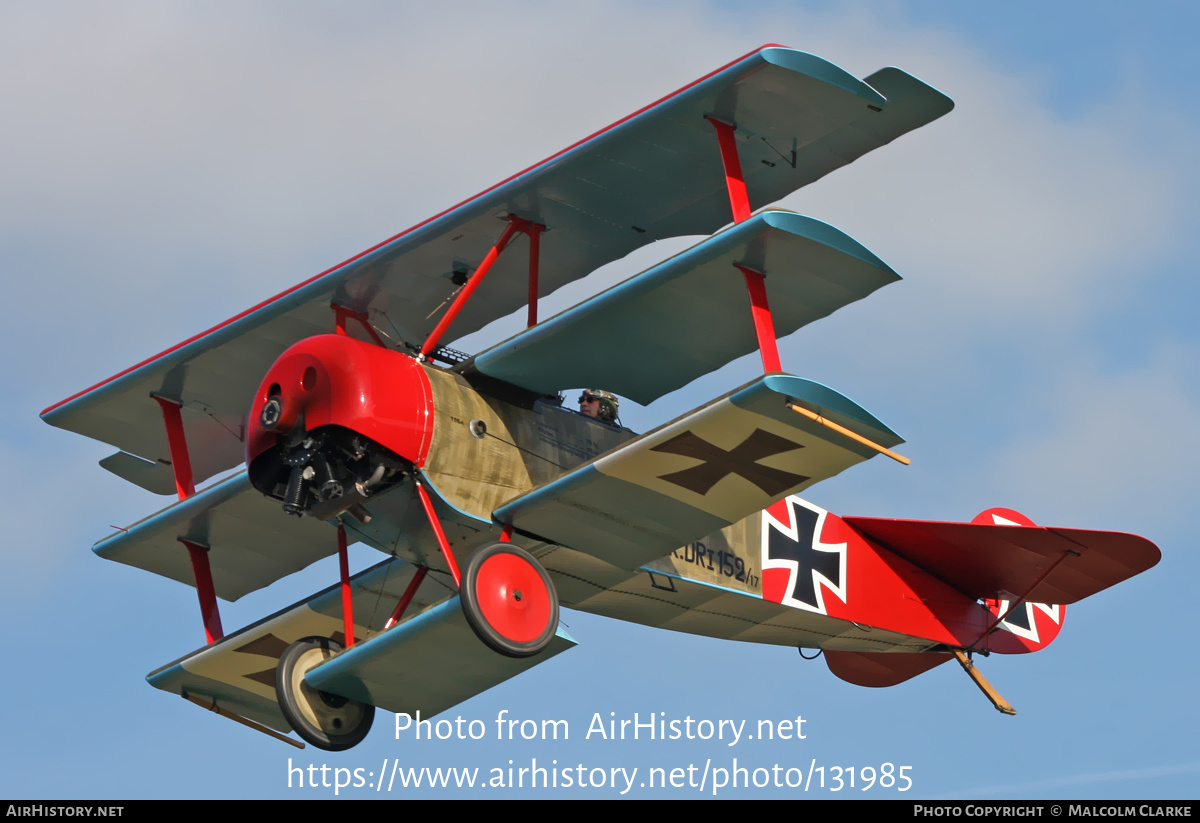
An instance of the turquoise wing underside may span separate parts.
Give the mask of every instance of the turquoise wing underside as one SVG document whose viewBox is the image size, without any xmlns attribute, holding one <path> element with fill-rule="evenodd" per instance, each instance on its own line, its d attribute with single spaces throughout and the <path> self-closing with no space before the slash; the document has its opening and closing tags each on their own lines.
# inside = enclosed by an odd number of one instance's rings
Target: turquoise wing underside
<svg viewBox="0 0 1200 823">
<path fill-rule="evenodd" d="M 746 283 L 738 265 L 763 273 L 776 336 L 782 337 L 900 278 L 876 256 L 842 232 L 822 222 L 786 211 L 767 211 L 708 238 L 681 253 L 475 357 L 472 367 L 483 374 L 543 394 L 579 386 L 596 386 L 645 404 L 757 348 Z"/>
<path fill-rule="evenodd" d="M 232 601 L 337 552 L 336 533 L 328 523 L 312 518 L 282 517 L 278 503 L 253 489 L 244 470 L 97 542 L 92 549 L 99 557 L 131 565 L 194 587 L 196 577 L 183 539 L 207 548 L 216 596 Z"/>
</svg>

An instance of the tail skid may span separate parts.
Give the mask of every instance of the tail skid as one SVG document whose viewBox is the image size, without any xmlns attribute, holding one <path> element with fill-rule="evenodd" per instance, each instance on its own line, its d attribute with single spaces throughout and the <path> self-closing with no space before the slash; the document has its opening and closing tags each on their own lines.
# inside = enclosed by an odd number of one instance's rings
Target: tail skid
<svg viewBox="0 0 1200 823">
<path fill-rule="evenodd" d="M 954 650 L 954 656 L 966 672 L 998 711 L 1006 715 L 1015 716 L 1017 712 L 995 689 L 975 666 L 972 660 L 962 650 Z"/>
</svg>

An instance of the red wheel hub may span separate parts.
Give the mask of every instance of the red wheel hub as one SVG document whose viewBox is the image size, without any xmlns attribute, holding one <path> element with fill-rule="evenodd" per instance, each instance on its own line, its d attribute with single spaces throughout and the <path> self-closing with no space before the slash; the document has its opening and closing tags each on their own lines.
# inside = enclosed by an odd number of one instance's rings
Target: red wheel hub
<svg viewBox="0 0 1200 823">
<path fill-rule="evenodd" d="M 496 632 L 514 642 L 523 643 L 537 639 L 545 630 L 551 615 L 550 595 L 538 570 L 516 554 L 500 553 L 486 559 L 479 568 L 475 582 L 475 592 L 482 615 Z"/>
</svg>

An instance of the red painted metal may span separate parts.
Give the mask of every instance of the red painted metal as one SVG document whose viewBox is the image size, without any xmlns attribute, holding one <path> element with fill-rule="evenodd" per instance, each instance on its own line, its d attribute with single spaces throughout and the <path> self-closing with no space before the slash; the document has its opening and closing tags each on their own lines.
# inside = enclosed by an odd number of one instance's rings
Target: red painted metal
<svg viewBox="0 0 1200 823">
<path fill-rule="evenodd" d="M 352 594 L 350 582 L 347 539 L 344 525 L 338 524 L 338 547 L 341 590 L 345 643 L 346 649 L 351 647 L 355 644 Z"/>
<path fill-rule="evenodd" d="M 995 631 L 1000 623 L 1004 621 L 1018 609 L 1024 606 L 1028 602 L 1029 594 L 1049 576 L 1063 562 L 1070 556 L 1079 556 L 1079 552 L 1065 551 L 1038 577 L 1034 583 L 1027 587 L 1026 591 L 1016 599 L 1010 602 L 1008 608 L 1001 614 L 999 610 L 999 603 L 996 604 L 994 619 L 987 627 L 972 647 L 986 639 L 988 635 Z"/>
<path fill-rule="evenodd" d="M 1064 625 L 1067 608 L 1066 604 L 1031 604 L 1023 602 L 1018 606 L 1022 611 L 1026 610 L 1031 619 L 1029 628 L 1035 636 L 1022 635 L 1001 627 L 978 640 L 974 648 L 994 653 L 1007 654 L 1022 654 L 1034 652 L 1046 647 L 1056 639 Z M 995 598 L 987 598 L 982 602 L 992 615 L 1000 616 L 1005 601 Z M 1011 606 L 1003 610 L 1006 622 L 1015 610 Z"/>
<path fill-rule="evenodd" d="M 750 300 L 752 317 L 765 373 L 782 371 L 772 317 L 765 287 L 765 276 L 761 273 L 738 264 L 737 268 L 743 273 Z"/>
<path fill-rule="evenodd" d="M 735 126 L 706 116 L 707 120 L 713 125 L 717 133 L 719 145 L 734 222 L 739 223 L 750 217 L 751 213 L 747 190 L 738 154 L 735 135 Z"/>
<path fill-rule="evenodd" d="M 366 332 L 377 345 L 384 348 L 388 348 L 378 335 L 369 321 L 369 317 L 365 314 L 336 304 L 330 304 L 335 314 L 335 332 L 339 335 L 348 335 L 345 326 L 346 318 L 357 320 Z"/>
<path fill-rule="evenodd" d="M 852 652 L 825 649 L 826 663 L 833 674 L 844 681 L 865 687 L 878 688 L 896 685 L 953 659 L 953 655 L 946 653 L 895 653 Z"/>
<path fill-rule="evenodd" d="M 158 396 L 153 396 L 161 408 L 166 429 L 171 460 L 178 497 L 182 500 L 194 494 L 195 488 L 189 454 L 181 416 L 180 404 Z"/>
<path fill-rule="evenodd" d="M 477 269 L 470 277 L 450 307 L 432 331 L 423 345 L 420 353 L 424 356 L 433 350 L 442 336 L 474 292 L 518 229 L 511 221 L 506 227 L 500 238 L 493 246 Z"/>
<path fill-rule="evenodd" d="M 40 415 L 45 415 L 51 411 L 188 345 L 275 302 L 405 236 L 465 205 L 548 163 L 680 94 L 765 49 L 774 47 L 787 48 L 777 43 L 768 43 L 737 58 L 694 81 L 622 118 L 543 160 L 505 179 L 480 193 L 453 206 L 308 279 L 297 285 L 261 302 L 225 321 L 120 372 L 44 409 Z"/>
<path fill-rule="evenodd" d="M 417 570 L 389 619 L 385 624 L 384 631 L 397 623 L 411 602 L 417 590 L 424 579 L 428 572 L 428 568 L 424 566 L 418 566 Z"/>
<path fill-rule="evenodd" d="M 301 419 L 308 432 L 327 424 L 346 427 L 384 446 L 419 467 L 424 464 L 432 440 L 434 421 L 433 395 L 423 366 L 410 356 L 346 336 L 329 334 L 312 337 L 291 346 L 269 369 L 253 399 L 247 423 L 246 454 L 248 465 L 277 444 L 278 435 L 290 431 Z M 261 423 L 261 410 L 274 390 L 283 406 L 279 422 L 269 430 Z"/>
<path fill-rule="evenodd" d="M 960 648 L 968 648 L 986 627 L 992 616 L 986 608 L 908 561 L 877 544 L 855 529 L 842 518 L 827 511 L 818 537 L 823 546 L 834 548 L 842 546 L 845 557 L 844 576 L 838 589 L 819 583 L 827 616 Z M 786 604 L 794 571 L 777 564 L 764 564 L 762 575 L 763 599 Z M 763 513 L 762 528 L 776 528 L 768 522 L 773 521 L 783 526 L 783 534 L 797 534 L 800 526 L 789 507 L 792 497 L 769 506 Z"/>
<path fill-rule="evenodd" d="M 994 597 L 997 590 L 1023 595 L 1034 602 L 1072 604 L 1150 568 L 1162 559 L 1159 548 L 1143 537 L 1113 532 L 1037 527 L 1032 528 L 876 518 L 846 517 L 847 525 L 972 597 Z M 1070 573 L 1065 568 L 1046 579 L 1043 575 L 1048 565 L 1059 560 L 1067 549 L 1082 552 L 1069 563 Z M 1039 579 L 1043 581 L 1030 590 L 1027 585 Z"/>
<path fill-rule="evenodd" d="M 461 576 L 460 571 L 450 546 L 441 526 L 431 500 L 421 483 L 417 481 L 415 485 L 421 502 L 430 523 L 435 533 L 439 547 L 452 575 L 456 587 L 461 587 Z"/>
<path fill-rule="evenodd" d="M 551 596 L 538 570 L 523 558 L 515 554 L 504 552 L 489 556 L 479 567 L 474 577 L 474 588 L 480 611 L 488 624 L 506 639 L 519 643 L 527 643 L 536 639 L 545 631 L 551 615 Z"/>
<path fill-rule="evenodd" d="M 507 524 L 502 527 L 500 542 L 511 542 L 513 530 L 512 524 Z"/>
<path fill-rule="evenodd" d="M 537 323 L 539 293 L 540 239 L 541 232 L 545 231 L 545 226 L 537 224 L 528 224 L 530 228 L 521 228 L 530 237 L 529 283 L 527 306 L 527 327 L 531 327 Z M 528 221 L 520 221 L 524 224 Z"/>
<path fill-rule="evenodd" d="M 210 644 L 224 637 L 208 555 L 208 548 L 182 538 L 178 539 L 188 550 L 196 584 L 197 593 L 206 637 L 206 642 Z"/>
</svg>

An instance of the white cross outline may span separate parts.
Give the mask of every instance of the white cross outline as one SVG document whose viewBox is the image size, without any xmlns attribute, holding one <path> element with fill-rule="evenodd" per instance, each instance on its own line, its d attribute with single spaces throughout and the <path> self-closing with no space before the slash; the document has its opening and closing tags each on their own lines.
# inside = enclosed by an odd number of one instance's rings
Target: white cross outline
<svg viewBox="0 0 1200 823">
<path fill-rule="evenodd" d="M 1021 626 L 1010 624 L 1005 620 L 1001 620 L 999 625 L 1013 634 L 1036 643 L 1040 643 L 1040 636 L 1037 627 L 1036 616 L 1032 610 L 1036 607 L 1049 616 L 1054 623 L 1061 626 L 1062 620 L 1060 605 L 1051 605 L 1038 603 L 1026 602 L 1022 604 L 1025 608 L 1030 628 L 1027 629 Z M 1006 600 L 999 600 L 999 614 L 1006 614 L 1012 601 Z"/>
<path fill-rule="evenodd" d="M 761 546 L 761 564 L 763 569 L 785 569 L 789 571 L 788 583 L 780 603 L 791 607 L 823 615 L 828 614 L 824 598 L 824 589 L 828 588 L 842 603 L 847 603 L 847 543 L 825 544 L 821 538 L 828 511 L 810 503 L 793 494 L 786 499 L 789 523 L 782 523 L 764 509 L 762 513 Z M 770 529 L 777 529 L 796 543 L 800 542 L 793 505 L 798 505 L 817 513 L 818 517 L 814 527 L 811 548 L 818 551 L 837 553 L 839 557 L 839 576 L 842 582 L 840 587 L 819 572 L 812 570 L 813 586 L 817 603 L 815 607 L 791 597 L 799 572 L 799 564 L 795 561 L 768 557 Z"/>
</svg>

